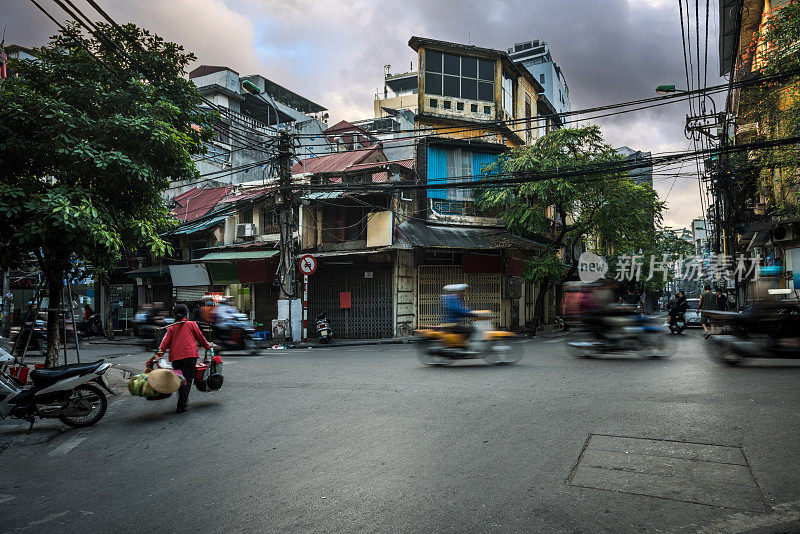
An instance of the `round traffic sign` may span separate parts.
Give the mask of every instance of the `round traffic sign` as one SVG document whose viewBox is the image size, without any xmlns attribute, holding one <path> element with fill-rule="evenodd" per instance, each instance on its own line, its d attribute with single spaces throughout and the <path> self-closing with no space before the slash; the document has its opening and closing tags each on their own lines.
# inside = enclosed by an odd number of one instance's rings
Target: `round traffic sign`
<svg viewBox="0 0 800 534">
<path fill-rule="evenodd" d="M 311 255 L 307 254 L 300 257 L 299 262 L 299 269 L 302 274 L 307 275 L 311 275 L 316 271 L 317 267 L 317 261 L 315 257 Z"/>
</svg>

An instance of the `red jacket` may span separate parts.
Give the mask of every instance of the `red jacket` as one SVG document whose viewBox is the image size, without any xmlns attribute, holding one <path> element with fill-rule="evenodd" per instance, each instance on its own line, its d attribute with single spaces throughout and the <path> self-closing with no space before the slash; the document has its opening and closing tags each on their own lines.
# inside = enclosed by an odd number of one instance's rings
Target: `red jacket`
<svg viewBox="0 0 800 534">
<path fill-rule="evenodd" d="M 159 348 L 159 355 L 169 350 L 169 361 L 190 358 L 197 358 L 198 354 L 197 343 L 209 350 L 211 346 L 204 336 L 195 322 L 184 319 L 179 322 L 175 323 L 168 328 Z"/>
</svg>

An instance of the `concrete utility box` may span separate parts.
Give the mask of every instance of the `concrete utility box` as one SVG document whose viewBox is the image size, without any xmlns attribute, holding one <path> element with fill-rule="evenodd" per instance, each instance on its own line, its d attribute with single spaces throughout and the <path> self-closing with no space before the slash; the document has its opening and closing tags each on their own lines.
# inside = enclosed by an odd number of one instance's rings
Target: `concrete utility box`
<svg viewBox="0 0 800 534">
<path fill-rule="evenodd" d="M 302 335 L 302 299 L 282 299 L 278 301 L 278 319 L 273 321 L 273 325 L 277 321 L 283 321 L 284 333 L 284 340 L 291 338 L 292 340 L 297 341 L 301 339 Z M 273 336 L 275 336 L 275 332 L 273 328 Z M 290 309 L 290 301 L 291 303 L 291 312 Z"/>
</svg>

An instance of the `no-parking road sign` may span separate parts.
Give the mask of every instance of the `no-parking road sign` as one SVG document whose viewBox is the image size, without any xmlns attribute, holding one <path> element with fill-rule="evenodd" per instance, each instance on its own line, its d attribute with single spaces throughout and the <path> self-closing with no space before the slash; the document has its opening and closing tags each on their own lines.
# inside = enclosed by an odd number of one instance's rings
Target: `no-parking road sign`
<svg viewBox="0 0 800 534">
<path fill-rule="evenodd" d="M 315 257 L 311 255 L 308 254 L 301 256 L 298 263 L 300 272 L 305 275 L 311 275 L 316 271 L 317 267 L 317 261 Z"/>
</svg>

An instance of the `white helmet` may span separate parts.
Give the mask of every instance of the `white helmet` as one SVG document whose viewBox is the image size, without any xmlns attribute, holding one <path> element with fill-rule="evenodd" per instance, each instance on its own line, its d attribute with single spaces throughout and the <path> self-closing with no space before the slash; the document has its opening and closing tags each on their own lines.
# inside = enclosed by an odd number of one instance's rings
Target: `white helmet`
<svg viewBox="0 0 800 534">
<path fill-rule="evenodd" d="M 449 284 L 443 287 L 443 290 L 446 292 L 456 293 L 465 291 L 469 288 L 468 284 L 462 283 L 460 284 Z"/>
</svg>

